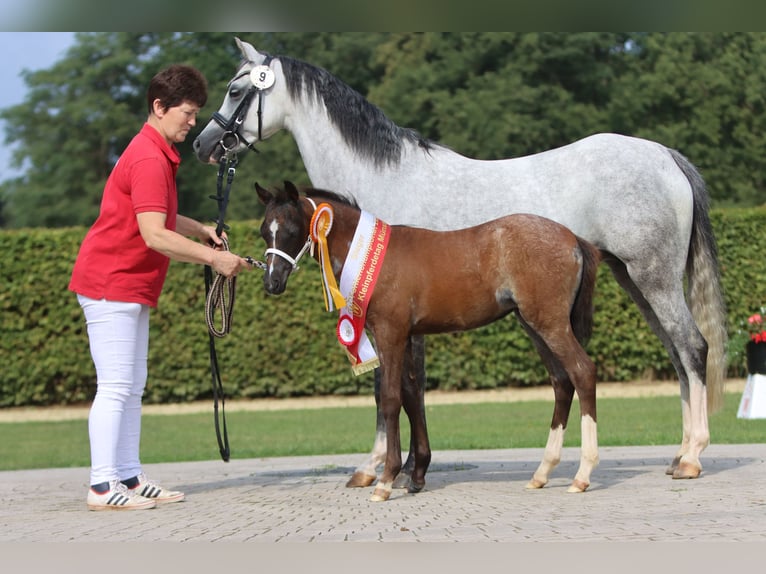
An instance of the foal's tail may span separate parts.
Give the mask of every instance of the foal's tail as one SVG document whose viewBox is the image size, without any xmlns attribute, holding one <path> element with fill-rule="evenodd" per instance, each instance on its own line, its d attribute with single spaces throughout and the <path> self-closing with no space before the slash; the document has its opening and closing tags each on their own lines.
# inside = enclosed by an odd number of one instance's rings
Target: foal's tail
<svg viewBox="0 0 766 574">
<path fill-rule="evenodd" d="M 709 216 L 709 199 L 704 181 L 695 167 L 679 152 L 669 149 L 671 155 L 690 183 L 693 195 L 693 219 L 689 250 L 687 261 L 688 297 L 691 313 L 708 346 L 706 377 L 708 412 L 714 412 L 722 408 L 726 368 L 726 351 L 727 339 L 725 303 L 722 292 L 716 243 Z"/>
<path fill-rule="evenodd" d="M 593 303 L 593 296 L 595 288 L 598 266 L 601 260 L 601 254 L 597 247 L 578 236 L 578 246 L 583 258 L 582 271 L 580 285 L 574 301 L 570 315 L 571 322 L 575 336 L 582 346 L 586 345 L 592 333 L 594 308 Z"/>
</svg>

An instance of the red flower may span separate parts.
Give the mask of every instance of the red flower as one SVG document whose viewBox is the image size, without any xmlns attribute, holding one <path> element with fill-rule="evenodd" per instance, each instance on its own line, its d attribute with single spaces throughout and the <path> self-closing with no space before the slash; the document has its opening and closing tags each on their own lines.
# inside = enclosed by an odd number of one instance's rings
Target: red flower
<svg viewBox="0 0 766 574">
<path fill-rule="evenodd" d="M 747 321 L 749 334 L 751 340 L 757 343 L 766 343 L 766 331 L 763 327 L 763 318 L 761 314 L 757 313 L 750 316 Z"/>
</svg>

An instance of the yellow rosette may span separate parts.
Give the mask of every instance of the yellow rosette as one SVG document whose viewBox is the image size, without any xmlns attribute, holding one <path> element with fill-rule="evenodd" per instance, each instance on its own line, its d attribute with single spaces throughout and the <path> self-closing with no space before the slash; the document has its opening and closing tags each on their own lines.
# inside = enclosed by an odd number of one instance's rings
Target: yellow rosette
<svg viewBox="0 0 766 574">
<path fill-rule="evenodd" d="M 332 269 L 327 241 L 327 237 L 332 227 L 334 213 L 332 207 L 326 203 L 321 203 L 315 210 L 310 223 L 311 237 L 318 247 L 323 286 L 323 292 L 326 310 L 331 311 L 337 308 L 342 308 L 346 306 L 346 302 L 337 285 Z"/>
</svg>

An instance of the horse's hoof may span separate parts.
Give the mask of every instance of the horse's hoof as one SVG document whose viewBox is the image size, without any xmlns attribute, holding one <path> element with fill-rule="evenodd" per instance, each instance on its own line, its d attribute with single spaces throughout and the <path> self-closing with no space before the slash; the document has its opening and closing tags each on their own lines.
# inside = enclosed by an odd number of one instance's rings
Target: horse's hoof
<svg viewBox="0 0 766 574">
<path fill-rule="evenodd" d="M 409 493 L 414 494 L 418 493 L 422 491 L 425 485 L 425 480 L 421 483 L 417 483 L 411 480 L 407 489 Z"/>
<path fill-rule="evenodd" d="M 526 484 L 525 488 L 528 489 L 539 489 L 543 488 L 546 484 L 546 482 L 538 479 L 533 478 Z"/>
<path fill-rule="evenodd" d="M 665 473 L 668 475 L 674 475 L 674 474 L 680 463 L 681 456 L 676 456 L 667 468 L 666 467 Z"/>
<path fill-rule="evenodd" d="M 359 471 L 356 471 L 348 481 L 345 486 L 349 488 L 362 487 L 367 487 L 373 484 L 377 477 L 373 475 L 369 475 Z"/>
<path fill-rule="evenodd" d="M 405 488 L 409 489 L 411 484 L 411 475 L 401 472 L 396 478 L 393 483 L 393 488 L 397 489 L 401 488 Z"/>
<path fill-rule="evenodd" d="M 579 480 L 575 479 L 570 486 L 567 491 L 569 493 L 581 493 L 585 491 L 589 487 L 589 483 Z"/>
<path fill-rule="evenodd" d="M 391 490 L 383 487 L 377 487 L 374 491 L 370 499 L 371 502 L 384 502 L 389 499 L 391 494 Z"/>
<path fill-rule="evenodd" d="M 681 463 L 677 467 L 672 474 L 673 479 L 694 479 L 699 477 L 701 473 L 701 468 L 693 464 L 687 463 Z"/>
</svg>

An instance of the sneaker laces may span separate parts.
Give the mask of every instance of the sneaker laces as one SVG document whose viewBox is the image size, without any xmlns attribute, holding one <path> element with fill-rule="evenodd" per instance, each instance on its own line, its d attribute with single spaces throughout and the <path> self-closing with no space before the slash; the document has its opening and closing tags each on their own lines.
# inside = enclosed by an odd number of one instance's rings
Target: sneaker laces
<svg viewBox="0 0 766 574">
<path fill-rule="evenodd" d="M 115 480 L 110 482 L 110 491 L 119 493 L 131 498 L 140 494 L 135 490 L 130 489 L 119 480 L 115 479 Z"/>
<path fill-rule="evenodd" d="M 167 491 L 163 487 L 150 479 L 142 472 L 137 477 L 139 482 L 137 487 L 132 491 L 149 498 L 156 498 L 161 495 L 163 491 Z"/>
</svg>

